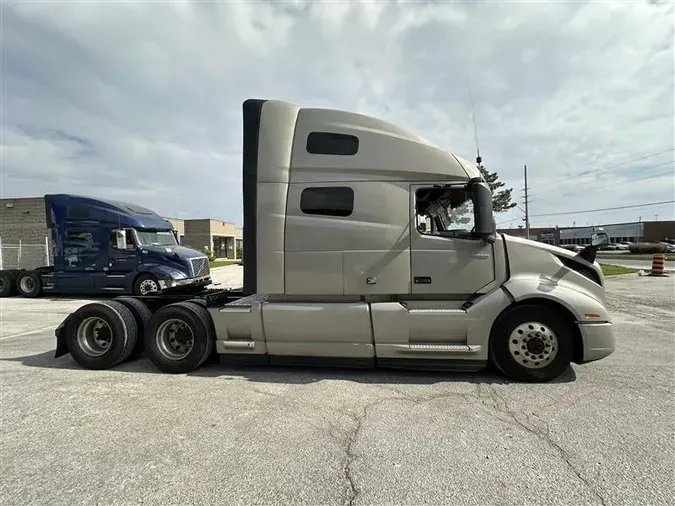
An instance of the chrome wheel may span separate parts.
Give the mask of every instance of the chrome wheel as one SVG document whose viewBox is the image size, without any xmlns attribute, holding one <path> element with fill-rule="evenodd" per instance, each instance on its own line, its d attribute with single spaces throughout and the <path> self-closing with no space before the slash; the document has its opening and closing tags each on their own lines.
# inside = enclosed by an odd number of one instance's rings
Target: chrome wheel
<svg viewBox="0 0 675 506">
<path fill-rule="evenodd" d="M 194 343 L 194 335 L 192 330 L 187 323 L 179 319 L 169 319 L 162 323 L 157 330 L 155 338 L 158 350 L 164 357 L 170 360 L 180 360 L 186 357 L 192 350 Z"/>
<path fill-rule="evenodd" d="M 112 343 L 112 332 L 110 327 L 106 321 L 97 317 L 89 317 L 82 321 L 77 329 L 77 341 L 83 352 L 91 357 L 99 357 L 106 353 L 110 348 Z"/>
<path fill-rule="evenodd" d="M 155 280 L 151 279 L 145 279 L 140 283 L 139 288 L 141 295 L 147 295 L 151 293 L 155 293 L 159 292 L 159 285 Z"/>
<path fill-rule="evenodd" d="M 20 279 L 20 286 L 21 290 L 25 293 L 29 293 L 33 291 L 35 287 L 35 283 L 33 279 L 30 277 L 26 276 Z"/>
<path fill-rule="evenodd" d="M 554 332 L 547 326 L 539 322 L 526 322 L 519 325 L 514 329 L 509 338 L 509 350 L 511 355 L 514 360 L 525 367 L 534 369 L 543 368 L 552 362 L 557 354 L 559 346 L 558 339 Z"/>
</svg>

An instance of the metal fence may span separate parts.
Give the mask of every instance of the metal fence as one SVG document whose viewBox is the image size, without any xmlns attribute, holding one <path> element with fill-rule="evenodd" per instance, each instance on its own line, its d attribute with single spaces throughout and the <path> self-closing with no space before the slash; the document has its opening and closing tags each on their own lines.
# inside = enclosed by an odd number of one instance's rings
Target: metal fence
<svg viewBox="0 0 675 506">
<path fill-rule="evenodd" d="M 51 257 L 49 247 L 48 239 L 46 236 L 43 243 L 39 244 L 31 243 L 25 243 L 21 241 L 17 243 L 5 243 L 0 236 L 0 269 L 31 269 L 42 266 L 46 266 L 51 264 Z"/>
</svg>

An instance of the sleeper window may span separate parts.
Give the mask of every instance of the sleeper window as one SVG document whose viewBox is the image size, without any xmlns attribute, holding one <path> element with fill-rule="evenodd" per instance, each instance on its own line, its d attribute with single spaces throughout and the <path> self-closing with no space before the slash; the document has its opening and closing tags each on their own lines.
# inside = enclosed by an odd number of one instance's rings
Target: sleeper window
<svg viewBox="0 0 675 506">
<path fill-rule="evenodd" d="M 352 188 L 346 187 L 311 187 L 302 191 L 300 202 L 301 211 L 305 214 L 344 217 L 352 215 L 354 204 L 354 192 Z"/>
</svg>

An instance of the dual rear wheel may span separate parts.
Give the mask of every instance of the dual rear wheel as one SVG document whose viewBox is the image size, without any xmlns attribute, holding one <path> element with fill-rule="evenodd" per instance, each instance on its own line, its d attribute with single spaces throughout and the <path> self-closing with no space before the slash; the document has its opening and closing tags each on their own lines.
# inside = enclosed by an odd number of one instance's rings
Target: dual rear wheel
<svg viewBox="0 0 675 506">
<path fill-rule="evenodd" d="M 37 271 L 32 270 L 12 269 L 0 270 L 0 297 L 7 297 L 16 294 L 26 298 L 34 298 L 38 296 L 42 293 L 42 279 L 40 275 Z"/>
<path fill-rule="evenodd" d="M 82 366 L 89 369 L 107 369 L 119 364 L 131 357 L 140 355 L 144 350 L 152 362 L 163 372 L 174 373 L 190 372 L 203 364 L 212 353 L 215 340 L 215 330 L 209 312 L 200 305 L 189 301 L 166 305 L 152 315 L 144 303 L 130 297 L 120 297 L 111 301 L 90 303 L 80 308 L 67 319 L 63 329 L 69 350 L 74 359 Z"/>
</svg>

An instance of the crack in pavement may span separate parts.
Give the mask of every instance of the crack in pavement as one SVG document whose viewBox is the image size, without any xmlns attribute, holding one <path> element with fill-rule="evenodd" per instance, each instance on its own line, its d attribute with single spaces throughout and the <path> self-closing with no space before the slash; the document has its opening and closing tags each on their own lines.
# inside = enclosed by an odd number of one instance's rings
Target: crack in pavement
<svg viewBox="0 0 675 506">
<path fill-rule="evenodd" d="M 374 400 L 366 404 L 358 415 L 346 410 L 339 412 L 343 415 L 351 418 L 354 423 L 354 427 L 347 436 L 343 438 L 344 452 L 346 456 L 345 463 L 343 467 L 344 478 L 347 485 L 347 491 L 343 504 L 347 506 L 352 506 L 361 492 L 356 484 L 352 466 L 357 457 L 354 452 L 353 448 L 362 430 L 365 421 L 371 410 L 382 405 L 387 402 L 394 401 L 418 404 L 448 398 L 454 398 L 459 397 L 465 400 L 475 402 L 476 398 L 470 395 L 456 392 L 450 392 L 440 393 L 428 396 L 414 396 L 406 393 L 393 387 L 383 387 L 384 389 L 397 393 L 398 397 L 385 397 Z M 335 437 L 333 432 L 331 430 L 331 435 Z M 330 424 L 332 429 L 336 428 Z"/>
<path fill-rule="evenodd" d="M 358 438 L 363 426 L 363 424 L 368 415 L 370 410 L 388 401 L 399 400 L 403 400 L 403 398 L 397 397 L 387 397 L 374 400 L 366 404 L 358 415 L 348 411 L 344 411 L 341 413 L 351 418 L 354 423 L 354 427 L 346 437 L 344 443 L 345 462 L 343 466 L 343 473 L 347 486 L 346 496 L 343 502 L 346 506 L 352 506 L 360 493 L 355 481 L 352 465 L 356 459 L 353 447 Z"/>
<path fill-rule="evenodd" d="M 521 420 L 508 404 L 495 387 L 491 385 L 483 390 L 478 384 L 478 395 L 484 403 L 491 402 L 488 406 L 498 412 L 505 414 L 522 429 L 538 438 L 556 452 L 560 458 L 570 470 L 600 502 L 604 506 L 607 504 L 605 499 L 598 491 L 592 483 L 582 475 L 570 461 L 570 457 L 562 446 L 552 438 L 550 424 L 534 413 L 530 414 L 535 418 L 544 426 L 544 431 L 537 427 L 535 423 L 530 419 L 530 415 L 525 414 L 526 420 Z"/>
<path fill-rule="evenodd" d="M 328 436 L 335 441 L 339 442 L 344 454 L 344 462 L 342 468 L 342 477 L 345 483 L 342 503 L 346 506 L 353 506 L 361 493 L 354 473 L 353 466 L 358 457 L 354 449 L 363 430 L 365 422 L 374 409 L 388 402 L 403 402 L 417 405 L 442 399 L 457 398 L 483 407 L 489 415 L 504 423 L 526 431 L 539 439 L 554 451 L 576 477 L 596 498 L 602 506 L 606 506 L 606 501 L 591 482 L 580 473 L 572 463 L 569 456 L 563 447 L 552 438 L 550 424 L 535 413 L 517 413 L 510 408 L 507 402 L 494 386 L 474 382 L 475 392 L 470 393 L 450 392 L 441 392 L 429 395 L 418 395 L 406 392 L 395 387 L 381 385 L 382 389 L 395 395 L 373 399 L 367 402 L 359 412 L 355 413 L 344 405 L 338 408 L 312 403 L 307 403 L 283 394 L 277 394 L 247 385 L 248 389 L 265 396 L 282 398 L 286 403 L 321 409 L 337 415 L 347 417 L 352 423 L 352 428 L 346 431 L 328 419 Z"/>
</svg>

